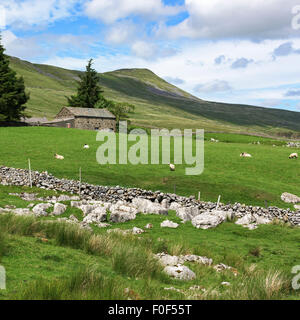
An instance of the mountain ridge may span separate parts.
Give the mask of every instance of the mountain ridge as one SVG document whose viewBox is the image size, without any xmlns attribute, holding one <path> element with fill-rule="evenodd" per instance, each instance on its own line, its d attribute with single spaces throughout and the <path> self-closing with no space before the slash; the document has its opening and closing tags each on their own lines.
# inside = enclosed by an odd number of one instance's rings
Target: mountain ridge
<svg viewBox="0 0 300 320">
<path fill-rule="evenodd" d="M 133 125 L 146 127 L 187 128 L 201 128 L 212 131 L 262 133 L 270 135 L 291 136 L 300 137 L 300 112 L 267 108 L 256 106 L 206 101 L 194 96 L 159 77 L 149 69 L 141 68 L 125 68 L 100 74 L 100 84 L 104 91 L 104 96 L 109 99 L 121 102 L 128 102 L 136 105 L 136 112 L 130 117 Z M 33 116 L 46 116 L 52 119 L 67 102 L 66 97 L 75 93 L 76 83 L 82 71 L 66 69 L 49 65 L 32 63 L 15 57 L 9 57 L 13 69 L 20 75 L 24 77 L 26 88 L 31 94 L 31 98 L 28 104 L 28 113 Z"/>
</svg>

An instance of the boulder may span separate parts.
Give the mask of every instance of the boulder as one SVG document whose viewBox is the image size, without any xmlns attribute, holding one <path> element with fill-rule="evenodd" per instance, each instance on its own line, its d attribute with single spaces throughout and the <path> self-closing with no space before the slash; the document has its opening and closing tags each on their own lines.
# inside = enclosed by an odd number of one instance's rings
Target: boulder
<svg viewBox="0 0 300 320">
<path fill-rule="evenodd" d="M 67 207 L 66 205 L 60 203 L 56 203 L 54 206 L 54 210 L 53 210 L 52 214 L 56 215 L 60 215 L 64 213 L 66 211 Z"/>
<path fill-rule="evenodd" d="M 160 263 L 164 266 L 174 266 L 180 263 L 180 261 L 179 257 L 175 256 L 172 256 L 164 253 L 160 253 L 155 255 L 159 260 Z"/>
<path fill-rule="evenodd" d="M 32 210 L 35 215 L 42 216 L 46 216 L 49 214 L 45 211 L 48 209 L 52 207 L 53 205 L 49 203 L 42 203 L 35 205 Z"/>
<path fill-rule="evenodd" d="M 297 196 L 293 194 L 285 192 L 281 196 L 281 200 L 287 203 L 294 203 L 292 204 L 300 203 L 300 197 Z"/>
<path fill-rule="evenodd" d="M 175 211 L 183 206 L 181 205 L 180 204 L 176 202 L 172 202 L 169 208 L 169 210 L 174 210 Z"/>
<path fill-rule="evenodd" d="M 164 268 L 164 272 L 170 276 L 176 279 L 187 281 L 192 280 L 194 280 L 196 277 L 195 273 L 187 267 L 180 264 L 173 266 L 167 266 Z"/>
<path fill-rule="evenodd" d="M 196 207 L 179 207 L 176 211 L 176 216 L 183 220 L 184 221 L 190 221 L 195 217 L 199 215 L 199 209 Z"/>
<path fill-rule="evenodd" d="M 235 223 L 235 224 L 242 225 L 248 225 L 255 222 L 255 218 L 250 214 L 246 214 L 246 215 L 238 219 Z"/>
<path fill-rule="evenodd" d="M 194 262 L 205 265 L 209 265 L 210 266 L 213 262 L 213 260 L 209 258 L 196 255 L 184 255 L 186 256 L 181 256 L 179 257 L 180 261 L 189 262 Z"/>
<path fill-rule="evenodd" d="M 132 205 L 136 208 L 138 212 L 145 214 L 153 214 L 168 215 L 168 209 L 165 208 L 161 205 L 157 203 L 155 203 L 147 199 L 141 198 L 134 198 L 132 201 Z"/>
<path fill-rule="evenodd" d="M 136 219 L 137 210 L 134 208 L 127 206 L 123 205 L 117 206 L 119 205 L 112 205 L 110 210 L 111 212 L 110 216 L 110 220 L 115 223 L 121 223 Z"/>
<path fill-rule="evenodd" d="M 176 228 L 179 226 L 178 224 L 173 222 L 169 220 L 167 220 L 163 221 L 160 225 L 161 227 Z"/>
<path fill-rule="evenodd" d="M 83 219 L 83 222 L 85 222 L 89 224 L 92 223 L 99 223 L 103 222 L 107 220 L 107 213 L 105 208 L 103 207 L 97 207 Z"/>
<path fill-rule="evenodd" d="M 224 221 L 226 219 L 223 217 L 218 215 L 214 215 L 210 213 L 204 213 L 197 216 L 192 219 L 192 225 L 198 229 L 205 229 L 214 228 L 216 227 Z"/>
</svg>

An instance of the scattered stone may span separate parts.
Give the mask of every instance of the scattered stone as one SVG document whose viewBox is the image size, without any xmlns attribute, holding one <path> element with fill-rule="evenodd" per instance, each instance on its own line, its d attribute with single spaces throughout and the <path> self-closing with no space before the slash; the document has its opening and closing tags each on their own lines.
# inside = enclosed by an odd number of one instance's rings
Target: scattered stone
<svg viewBox="0 0 300 320">
<path fill-rule="evenodd" d="M 51 214 L 56 215 L 60 215 L 64 213 L 66 211 L 67 207 L 66 205 L 59 203 L 55 203 L 53 213 Z"/>
<path fill-rule="evenodd" d="M 232 285 L 228 282 L 222 282 L 221 285 L 228 286 Z"/>
<path fill-rule="evenodd" d="M 177 279 L 186 281 L 193 280 L 197 277 L 196 276 L 194 272 L 184 265 L 179 264 L 175 266 L 167 266 L 164 268 L 164 272 L 168 274 L 169 276 L 174 278 Z"/>
<path fill-rule="evenodd" d="M 294 203 L 292 204 L 300 203 L 300 197 L 297 196 L 293 194 L 285 192 L 281 196 L 281 200 L 287 203 Z"/>
<path fill-rule="evenodd" d="M 53 205 L 49 203 L 42 203 L 35 205 L 32 210 L 35 215 L 40 216 L 46 216 L 49 214 L 45 211 L 48 209 L 52 207 Z"/>
<path fill-rule="evenodd" d="M 218 215 L 214 215 L 209 213 L 205 213 L 201 214 L 192 219 L 192 225 L 198 229 L 204 229 L 215 228 L 225 220 L 225 218 Z"/>
<path fill-rule="evenodd" d="M 152 229 L 153 227 L 153 225 L 149 223 L 145 226 L 145 229 Z"/>
<path fill-rule="evenodd" d="M 179 226 L 178 224 L 173 222 L 169 220 L 167 220 L 163 221 L 160 225 L 161 227 L 176 228 Z"/>
<path fill-rule="evenodd" d="M 145 232 L 144 230 L 136 227 L 133 227 L 132 232 L 134 234 L 141 234 Z"/>
</svg>

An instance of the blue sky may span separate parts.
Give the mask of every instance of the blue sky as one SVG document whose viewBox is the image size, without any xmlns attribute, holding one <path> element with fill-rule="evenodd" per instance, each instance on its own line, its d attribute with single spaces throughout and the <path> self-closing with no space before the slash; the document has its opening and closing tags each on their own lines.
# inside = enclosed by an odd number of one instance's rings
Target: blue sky
<svg viewBox="0 0 300 320">
<path fill-rule="evenodd" d="M 251 0 L 251 4 L 245 0 L 78 0 L 0 0 L 0 26 L 2 30 L 2 41 L 6 48 L 8 54 L 34 62 L 50 64 L 72 69 L 83 70 L 89 57 L 94 59 L 94 66 L 100 73 L 122 68 L 148 68 L 168 81 L 203 99 L 215 101 L 260 105 L 266 107 L 300 111 L 300 0 Z"/>
</svg>

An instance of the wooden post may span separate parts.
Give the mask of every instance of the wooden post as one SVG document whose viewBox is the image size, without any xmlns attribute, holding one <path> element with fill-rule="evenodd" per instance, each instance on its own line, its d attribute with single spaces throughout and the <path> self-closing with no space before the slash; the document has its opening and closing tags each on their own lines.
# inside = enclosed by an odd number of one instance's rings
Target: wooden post
<svg viewBox="0 0 300 320">
<path fill-rule="evenodd" d="M 217 205 L 216 209 L 218 209 L 221 197 L 221 195 L 219 195 L 217 203 Z"/>
<path fill-rule="evenodd" d="M 81 166 L 79 169 L 79 196 L 81 193 L 81 181 L 82 177 Z"/>
<path fill-rule="evenodd" d="M 265 207 L 267 210 L 268 206 L 267 201 L 265 199 Z"/>
<path fill-rule="evenodd" d="M 198 201 L 200 201 L 201 197 L 201 192 L 199 190 L 198 195 Z"/>
<path fill-rule="evenodd" d="M 30 186 L 32 189 L 32 183 L 31 170 L 31 166 L 30 159 L 28 159 L 29 174 L 29 180 Z"/>
</svg>

